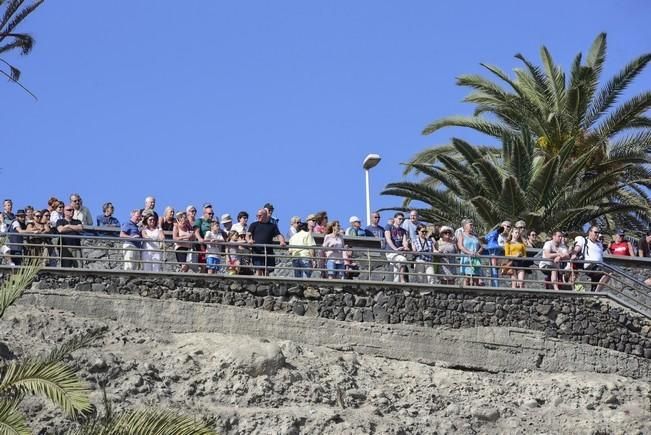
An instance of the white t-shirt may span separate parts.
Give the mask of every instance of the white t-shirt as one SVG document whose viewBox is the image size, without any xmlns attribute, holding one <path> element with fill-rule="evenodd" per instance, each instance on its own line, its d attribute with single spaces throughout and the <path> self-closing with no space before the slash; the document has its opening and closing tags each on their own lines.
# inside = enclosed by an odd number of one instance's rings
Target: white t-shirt
<svg viewBox="0 0 651 435">
<path fill-rule="evenodd" d="M 221 246 L 217 243 L 210 243 L 211 241 L 214 242 L 218 241 L 223 243 L 224 239 L 223 236 L 219 233 L 216 234 L 211 231 L 207 231 L 204 237 L 204 241 L 206 242 L 206 257 L 217 257 L 221 252 Z"/>
<path fill-rule="evenodd" d="M 594 262 L 603 262 L 603 246 L 601 242 L 593 242 L 588 238 L 583 236 L 579 236 L 575 238 L 576 246 L 581 246 L 581 250 L 586 254 L 584 260 Z M 584 243 L 587 242 L 587 249 L 584 250 Z M 584 264 L 584 268 L 589 266 L 591 264 L 589 263 Z"/>
<path fill-rule="evenodd" d="M 543 248 L 543 256 L 544 252 L 548 252 L 554 254 L 561 252 L 563 250 L 567 251 L 566 247 L 562 242 L 557 246 L 553 240 L 549 240 L 544 243 Z M 556 264 L 558 268 L 558 263 L 556 263 L 551 259 L 544 259 L 539 262 L 539 267 L 552 267 Z"/>
</svg>

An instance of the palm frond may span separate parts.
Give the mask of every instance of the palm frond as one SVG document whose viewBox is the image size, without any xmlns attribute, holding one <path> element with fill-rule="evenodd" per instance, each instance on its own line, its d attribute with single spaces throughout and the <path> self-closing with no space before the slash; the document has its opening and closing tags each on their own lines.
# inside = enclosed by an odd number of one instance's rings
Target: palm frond
<svg viewBox="0 0 651 435">
<path fill-rule="evenodd" d="M 627 128 L 632 128 L 631 123 L 637 121 L 647 110 L 651 109 L 651 90 L 633 97 L 621 105 L 606 117 L 594 130 L 596 135 L 603 140 L 605 140 Z"/>
<path fill-rule="evenodd" d="M 119 414 L 115 414 L 113 418 L 102 421 L 92 421 L 74 433 L 76 435 L 216 435 L 216 433 L 206 425 L 188 416 L 168 410 L 142 409 L 129 411 Z"/>
<path fill-rule="evenodd" d="M 66 414 L 74 417 L 90 411 L 91 407 L 88 396 L 89 391 L 85 383 L 80 380 L 72 369 L 59 362 L 46 362 L 35 359 L 23 361 L 11 361 L 2 368 L 2 375 L 0 379 L 0 393 L 16 391 L 23 393 L 39 395 L 47 398 L 57 406 Z"/>
<path fill-rule="evenodd" d="M 594 70 L 598 78 L 602 70 L 605 59 L 607 44 L 607 40 L 606 33 L 600 33 L 595 39 L 588 53 L 586 61 L 587 65 Z"/>
<path fill-rule="evenodd" d="M 19 400 L 0 399 L 0 434 L 13 435 L 30 435 L 31 431 L 27 425 L 24 415 L 18 411 Z"/>
<path fill-rule="evenodd" d="M 565 90 L 565 76 L 561 69 L 554 64 L 552 57 L 547 48 L 543 46 L 541 49 L 541 56 L 546 73 L 547 93 L 552 99 L 554 106 L 555 112 L 557 115 L 562 113 L 566 105 L 565 102 L 566 97 Z"/>
<path fill-rule="evenodd" d="M 33 38 L 27 34 L 5 34 L 4 37 L 10 37 L 14 39 L 10 42 L 0 46 L 0 53 L 7 52 L 18 48 L 21 50 L 21 54 L 28 54 L 31 50 L 33 46 L 34 42 Z"/>
<path fill-rule="evenodd" d="M 61 362 L 69 355 L 77 350 L 87 347 L 93 342 L 104 335 L 108 328 L 106 327 L 99 327 L 91 329 L 68 340 L 61 345 L 56 347 L 45 357 L 43 361 L 48 363 Z"/>
<path fill-rule="evenodd" d="M 5 12 L 0 20 L 0 34 L 4 33 L 6 32 L 5 27 L 9 22 L 11 18 L 22 5 L 25 0 L 10 0 L 6 7 Z"/>
<path fill-rule="evenodd" d="M 6 34 L 12 33 L 15 28 L 30 14 L 42 4 L 45 0 L 35 0 L 35 1 L 21 10 L 16 14 L 13 17 L 6 25 L 1 31 Z"/>
<path fill-rule="evenodd" d="M 512 133 L 512 130 L 501 124 L 489 121 L 479 117 L 451 116 L 430 123 L 422 132 L 423 135 L 429 135 L 442 128 L 452 126 L 470 128 L 494 137 L 499 138 Z"/>
<path fill-rule="evenodd" d="M 586 130 L 602 115 L 610 109 L 620 95 L 637 76 L 641 73 L 651 60 L 651 53 L 647 53 L 635 59 L 628 64 L 604 85 L 598 95 L 593 99 L 586 116 L 583 126 Z"/>
<path fill-rule="evenodd" d="M 0 318 L 2 318 L 7 308 L 15 302 L 38 274 L 40 270 L 40 266 L 37 263 L 34 262 L 28 263 L 23 267 L 18 269 L 7 278 L 0 286 Z"/>
</svg>

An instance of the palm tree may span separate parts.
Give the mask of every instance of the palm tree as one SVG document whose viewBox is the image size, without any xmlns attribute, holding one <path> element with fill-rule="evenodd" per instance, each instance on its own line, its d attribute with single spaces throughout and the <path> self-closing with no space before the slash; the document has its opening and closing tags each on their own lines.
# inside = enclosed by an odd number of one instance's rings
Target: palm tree
<svg viewBox="0 0 651 435">
<path fill-rule="evenodd" d="M 19 406 L 26 394 L 38 395 L 48 399 L 70 417 L 75 418 L 91 411 L 92 407 L 89 400 L 89 390 L 85 383 L 78 377 L 73 369 L 63 363 L 63 359 L 71 352 L 86 345 L 98 335 L 98 331 L 91 332 L 70 340 L 63 345 L 54 349 L 49 355 L 22 360 L 0 361 L 0 433 L 30 434 L 24 415 L 19 410 Z M 0 287 L 0 317 L 4 316 L 5 310 L 16 301 L 38 273 L 40 268 L 35 264 L 29 264 L 6 279 Z"/>
<path fill-rule="evenodd" d="M 495 66 L 481 64 L 509 88 L 503 87 L 479 75 L 465 75 L 458 78 L 457 85 L 470 87 L 474 91 L 464 99 L 476 105 L 474 115 L 469 117 L 457 116 L 447 117 L 431 123 L 422 132 L 427 135 L 445 127 L 453 126 L 470 128 L 500 140 L 502 145 L 478 147 L 476 152 L 483 157 L 493 156 L 494 166 L 503 173 L 508 172 L 504 148 L 518 142 L 526 143 L 533 160 L 522 161 L 538 165 L 521 167 L 520 173 L 529 172 L 532 181 L 541 167 L 559 164 L 546 181 L 561 191 L 568 189 L 585 189 L 597 182 L 611 184 L 598 189 L 604 197 L 589 197 L 593 202 L 584 206 L 598 209 L 569 220 L 544 220 L 547 224 L 580 226 L 589 222 L 611 227 L 621 225 L 633 229 L 639 229 L 648 224 L 649 202 L 648 189 L 651 185 L 649 169 L 651 146 L 651 119 L 645 113 L 651 106 L 651 92 L 645 92 L 613 107 L 622 93 L 651 60 L 651 54 L 645 54 L 632 61 L 599 89 L 599 81 L 606 54 L 606 34 L 599 34 L 595 40 L 584 63 L 581 54 L 576 55 L 568 80 L 562 69 L 552 61 L 551 53 L 543 46 L 541 50 L 542 66 L 536 66 L 519 53 L 515 56 L 524 63 L 524 69 L 516 69 L 514 79 Z M 474 163 L 454 145 L 431 148 L 417 154 L 407 165 L 405 174 L 413 172 L 427 176 L 420 184 L 432 191 L 449 188 L 438 172 L 442 168 L 448 168 L 451 160 L 465 159 L 466 170 L 474 174 Z M 484 198 L 493 205 L 510 199 L 498 196 L 489 196 L 469 191 L 461 195 L 445 191 L 450 203 L 439 207 L 463 210 L 472 198 Z M 498 216 L 490 225 L 502 219 L 530 214 L 529 224 L 540 220 L 535 208 Z M 400 191 L 394 182 L 384 193 L 406 197 L 404 207 L 411 201 L 409 189 Z M 476 205 L 465 209 L 467 215 L 477 214 Z M 519 184 L 515 190 L 527 191 L 527 185 Z M 579 179 L 561 177 L 568 171 Z M 507 205 L 506 209 L 519 210 L 516 203 Z M 491 207 L 495 212 L 505 207 Z M 432 176 L 428 169 L 434 170 L 437 176 Z M 497 178 L 489 181 L 498 182 L 505 178 Z M 514 177 L 519 182 L 523 182 L 522 177 Z M 575 185 L 563 185 L 571 180 Z M 483 168 L 487 163 L 478 163 Z"/>
<path fill-rule="evenodd" d="M 476 148 L 461 140 L 453 139 L 451 149 L 462 158 L 453 158 L 446 154 L 439 155 L 437 165 L 414 164 L 414 168 L 428 177 L 425 182 L 401 182 L 388 184 L 383 194 L 404 197 L 427 204 L 430 208 L 418 209 L 424 220 L 432 222 L 459 222 L 465 217 L 472 218 L 479 230 L 487 230 L 506 217 L 524 219 L 530 227 L 544 229 L 560 228 L 578 230 L 583 224 L 609 214 L 620 213 L 634 224 L 636 213 L 643 214 L 648 210 L 648 203 L 626 185 L 617 181 L 624 177 L 625 168 L 610 167 L 606 161 L 590 179 L 586 175 L 587 162 L 592 160 L 595 149 L 576 159 L 571 159 L 572 143 L 567 143 L 555 157 L 549 159 L 536 147 L 530 134 L 526 130 L 518 135 L 504 138 L 501 150 L 486 148 Z M 614 202 L 605 200 L 614 196 L 614 189 L 620 201 Z M 407 207 L 397 207 L 403 211 Z"/>
<path fill-rule="evenodd" d="M 33 38 L 29 34 L 23 33 L 17 33 L 16 29 L 22 21 L 42 4 L 45 0 L 35 0 L 31 3 L 25 6 L 25 0 L 0 0 L 0 7 L 4 6 L 4 12 L 0 20 L 0 63 L 4 67 L 0 67 L 0 73 L 23 88 L 27 92 L 35 96 L 19 82 L 21 71 L 2 57 L 6 53 L 17 50 L 23 55 L 27 55 L 31 52 L 34 42 Z"/>
</svg>

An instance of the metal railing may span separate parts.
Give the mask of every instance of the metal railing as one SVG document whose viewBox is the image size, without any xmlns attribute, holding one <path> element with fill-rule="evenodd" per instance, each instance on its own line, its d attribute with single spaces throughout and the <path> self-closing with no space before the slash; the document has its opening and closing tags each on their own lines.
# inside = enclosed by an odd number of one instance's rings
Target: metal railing
<svg viewBox="0 0 651 435">
<path fill-rule="evenodd" d="M 319 246 L 301 246 L 257 245 L 216 241 L 206 244 L 191 242 L 187 250 L 176 249 L 176 241 L 168 238 L 161 240 L 123 238 L 103 235 L 43 234 L 20 234 L 23 243 L 11 244 L 0 239 L 10 250 L 3 249 L 3 263 L 20 263 L 29 260 L 41 262 L 42 266 L 52 268 L 66 267 L 93 270 L 121 270 L 146 273 L 208 273 L 222 275 L 261 275 L 303 280 L 334 279 L 400 283 L 404 282 L 425 288 L 433 286 L 460 287 L 483 287 L 572 292 L 599 291 L 651 318 L 651 288 L 616 266 L 600 263 L 595 270 L 587 270 L 583 267 L 590 262 L 567 261 L 557 268 L 541 269 L 538 264 L 543 259 L 539 257 L 470 256 L 458 254 L 427 253 L 404 251 L 390 251 L 373 248 L 348 247 L 336 249 Z M 597 284 L 604 276 L 608 276 L 608 283 Z M 520 263 L 507 264 L 514 260 Z"/>
</svg>

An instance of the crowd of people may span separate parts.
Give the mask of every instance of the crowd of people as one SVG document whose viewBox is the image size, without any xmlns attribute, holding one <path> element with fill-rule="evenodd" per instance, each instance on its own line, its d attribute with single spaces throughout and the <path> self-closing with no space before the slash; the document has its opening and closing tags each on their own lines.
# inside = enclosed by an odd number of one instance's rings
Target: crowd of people
<svg viewBox="0 0 651 435">
<path fill-rule="evenodd" d="M 210 274 L 219 273 L 268 275 L 275 267 L 273 244 L 287 245 L 295 277 L 311 278 L 317 269 L 320 277 L 334 279 L 353 278 L 359 275 L 359 267 L 345 237 L 378 237 L 395 282 L 406 282 L 454 284 L 460 275 L 465 286 L 484 285 L 486 277 L 491 286 L 498 287 L 506 278 L 513 288 L 525 288 L 527 274 L 537 267 L 545 274 L 549 287 L 558 290 L 580 288 L 575 284 L 580 268 L 591 278 L 591 291 L 597 291 L 608 282 L 608 274 L 599 268 L 604 254 L 651 257 L 651 230 L 638 240 L 631 242 L 624 231 L 618 229 L 607 246 L 598 227 L 591 227 L 586 235 L 577 235 L 571 244 L 565 231 L 555 230 L 548 233 L 549 240 L 541 242 L 537 230 L 528 228 L 522 219 L 513 224 L 507 220 L 498 224 L 485 235 L 477 235 L 472 220 L 464 219 L 456 230 L 450 225 L 422 223 L 415 209 L 406 215 L 399 211 L 382 226 L 380 212 L 371 214 L 371 223 L 365 229 L 357 216 L 349 217 L 347 229 L 337 220 L 330 221 L 325 211 L 308 215 L 305 219 L 293 215 L 284 236 L 279 228 L 272 204 L 268 203 L 256 211 L 256 220 L 249 224 L 249 214 L 245 211 L 238 212 L 235 223 L 228 212 L 217 217 L 211 204 L 204 204 L 199 217 L 197 207 L 190 205 L 179 211 L 168 205 L 160 216 L 156 211 L 156 199 L 150 195 L 145 199 L 143 207 L 131 210 L 128 220 L 122 223 L 114 216 L 115 208 L 110 202 L 104 204 L 100 215 L 95 220 L 78 193 L 72 193 L 67 203 L 53 196 L 42 209 L 26 206 L 14 212 L 12 199 L 4 199 L 0 231 L 7 234 L 2 253 L 5 264 L 20 265 L 25 257 L 45 256 L 47 266 L 56 266 L 59 257 L 61 267 L 80 267 L 81 237 L 90 227 L 119 228 L 124 258 L 123 269 L 160 272 L 165 243 L 173 246 L 179 272 L 194 270 Z M 542 248 L 542 259 L 537 262 L 526 256 L 528 248 Z M 487 260 L 489 273 L 484 277 L 481 257 Z M 317 247 L 314 234 L 323 235 L 322 245 Z"/>
</svg>

